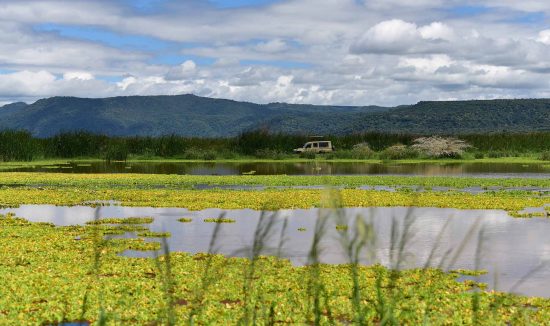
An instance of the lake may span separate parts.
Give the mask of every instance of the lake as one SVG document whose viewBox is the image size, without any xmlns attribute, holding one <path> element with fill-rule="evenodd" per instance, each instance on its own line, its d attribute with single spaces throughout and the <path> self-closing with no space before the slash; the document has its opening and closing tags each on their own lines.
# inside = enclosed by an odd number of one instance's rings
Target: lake
<svg viewBox="0 0 550 326">
<path fill-rule="evenodd" d="M 361 260 L 363 264 L 381 263 L 387 266 L 396 266 L 391 257 L 399 253 L 393 247 L 391 237 L 393 227 L 398 238 L 407 240 L 401 268 L 423 267 L 432 255 L 430 266 L 442 266 L 445 270 L 459 269 L 486 269 L 490 273 L 478 277 L 479 281 L 488 283 L 490 288 L 533 296 L 550 297 L 550 266 L 545 264 L 550 262 L 550 220 L 541 218 L 523 219 L 512 218 L 503 210 L 464 210 L 441 208 L 410 208 L 404 207 L 382 208 L 346 208 L 340 221 L 326 210 L 316 209 L 284 210 L 277 212 L 263 212 L 252 210 L 231 210 L 209 209 L 193 212 L 182 208 L 160 208 L 126 207 L 114 205 L 94 208 L 86 206 L 65 207 L 46 205 L 24 205 L 18 208 L 0 209 L 0 215 L 10 212 L 33 221 L 51 222 L 57 225 L 69 225 L 82 224 L 95 218 L 149 216 L 154 217 L 154 222 L 149 226 L 152 231 L 172 233 L 167 242 L 170 250 L 193 253 L 208 252 L 211 239 L 218 224 L 219 231 L 215 244 L 216 252 L 231 256 L 248 256 L 259 220 L 271 225 L 262 254 L 277 255 L 290 259 L 295 265 L 307 264 L 309 252 L 317 223 L 327 215 L 326 233 L 321 242 L 321 262 L 335 264 L 349 262 L 341 243 L 344 234 L 353 235 L 356 218 L 364 219 L 373 228 L 375 236 L 372 243 L 363 251 Z M 204 219 L 222 216 L 236 221 L 227 224 L 205 223 Z M 125 256 L 154 256 L 149 252 L 128 251 Z M 336 224 L 349 225 L 348 231 L 336 230 Z M 189 217 L 193 219 L 190 223 L 177 222 L 180 217 Z M 135 237 L 135 233 L 127 233 L 124 237 Z M 405 226 L 410 226 L 410 232 L 404 232 Z M 464 250 L 458 250 L 464 241 Z M 281 243 L 281 233 L 285 240 Z"/>
<path fill-rule="evenodd" d="M 250 173 L 261 175 L 407 175 L 432 176 L 466 176 L 489 177 L 515 177 L 550 178 L 550 165 L 541 163 L 522 164 L 512 163 L 455 163 L 451 162 L 439 163 L 417 163 L 413 164 L 395 163 L 328 162 L 315 162 L 175 162 L 116 162 L 112 163 L 100 162 L 83 163 L 83 162 L 54 165 L 35 166 L 15 168 L 8 171 L 21 172 L 89 173 L 120 173 L 202 175 L 240 175 Z"/>
</svg>

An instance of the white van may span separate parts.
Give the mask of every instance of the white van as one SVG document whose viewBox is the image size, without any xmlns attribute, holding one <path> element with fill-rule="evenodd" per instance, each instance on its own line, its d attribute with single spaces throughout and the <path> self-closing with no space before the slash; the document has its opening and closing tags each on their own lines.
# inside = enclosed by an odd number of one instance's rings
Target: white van
<svg viewBox="0 0 550 326">
<path fill-rule="evenodd" d="M 334 147 L 332 145 L 331 141 L 313 141 L 305 143 L 303 147 L 294 149 L 294 153 L 312 152 L 315 153 L 327 153 L 332 152 L 334 151 Z"/>
</svg>

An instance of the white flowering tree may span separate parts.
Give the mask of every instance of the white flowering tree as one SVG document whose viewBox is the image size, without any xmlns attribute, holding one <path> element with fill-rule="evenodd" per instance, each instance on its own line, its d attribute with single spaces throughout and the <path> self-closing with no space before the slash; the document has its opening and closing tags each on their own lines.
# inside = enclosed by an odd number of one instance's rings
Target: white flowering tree
<svg viewBox="0 0 550 326">
<path fill-rule="evenodd" d="M 466 149 L 472 147 L 464 141 L 456 138 L 448 137 L 433 136 L 431 137 L 423 137 L 415 139 L 413 143 L 412 147 L 419 152 L 430 157 L 439 158 L 446 158 L 444 157 L 453 158 L 460 157 Z"/>
</svg>

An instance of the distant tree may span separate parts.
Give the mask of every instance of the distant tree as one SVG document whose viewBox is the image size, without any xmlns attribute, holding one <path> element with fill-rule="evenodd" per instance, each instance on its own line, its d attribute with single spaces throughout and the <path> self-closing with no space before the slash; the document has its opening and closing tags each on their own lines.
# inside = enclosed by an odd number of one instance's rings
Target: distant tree
<svg viewBox="0 0 550 326">
<path fill-rule="evenodd" d="M 435 158 L 454 158 L 461 157 L 465 149 L 472 147 L 464 141 L 459 139 L 449 137 L 447 138 L 436 136 L 431 137 L 423 137 L 415 139 L 413 142 L 412 148 L 425 155 Z"/>
</svg>

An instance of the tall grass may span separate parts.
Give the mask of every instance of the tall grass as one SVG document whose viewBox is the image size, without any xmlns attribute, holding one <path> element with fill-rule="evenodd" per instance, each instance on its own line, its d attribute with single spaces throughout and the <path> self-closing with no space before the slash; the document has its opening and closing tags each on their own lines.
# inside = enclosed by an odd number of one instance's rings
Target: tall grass
<svg viewBox="0 0 550 326">
<path fill-rule="evenodd" d="M 38 140 L 32 137 L 29 132 L 23 131 L 6 130 L 4 131 L 0 131 L 0 162 L 19 161 L 32 161 L 34 157 L 42 155 Z"/>
<path fill-rule="evenodd" d="M 264 130 L 247 131 L 234 138 L 191 138 L 174 135 L 169 135 L 154 137 L 141 136 L 131 137 L 111 137 L 83 131 L 68 132 L 41 139 L 32 137 L 29 132 L 6 130 L 0 132 L 0 161 L 28 161 L 40 158 L 103 158 L 107 160 L 124 160 L 129 157 L 145 158 L 173 158 L 203 160 L 226 159 L 241 157 L 255 157 L 269 159 L 279 159 L 292 157 L 292 150 L 301 146 L 310 139 L 302 135 L 274 134 Z M 519 134 L 508 133 L 488 134 L 469 134 L 455 136 L 472 146 L 468 151 L 480 156 L 499 157 L 535 153 L 542 153 L 550 151 L 550 132 Z M 350 158 L 359 159 L 372 158 L 374 152 L 379 152 L 381 157 L 387 154 L 391 158 L 391 148 L 398 144 L 409 146 L 422 135 L 381 133 L 366 133 L 340 136 L 325 135 L 325 138 L 331 140 L 337 151 L 329 156 L 333 158 Z M 357 150 L 357 145 L 366 144 L 372 151 L 368 152 Z M 412 157 L 409 152 L 405 157 Z"/>
</svg>

